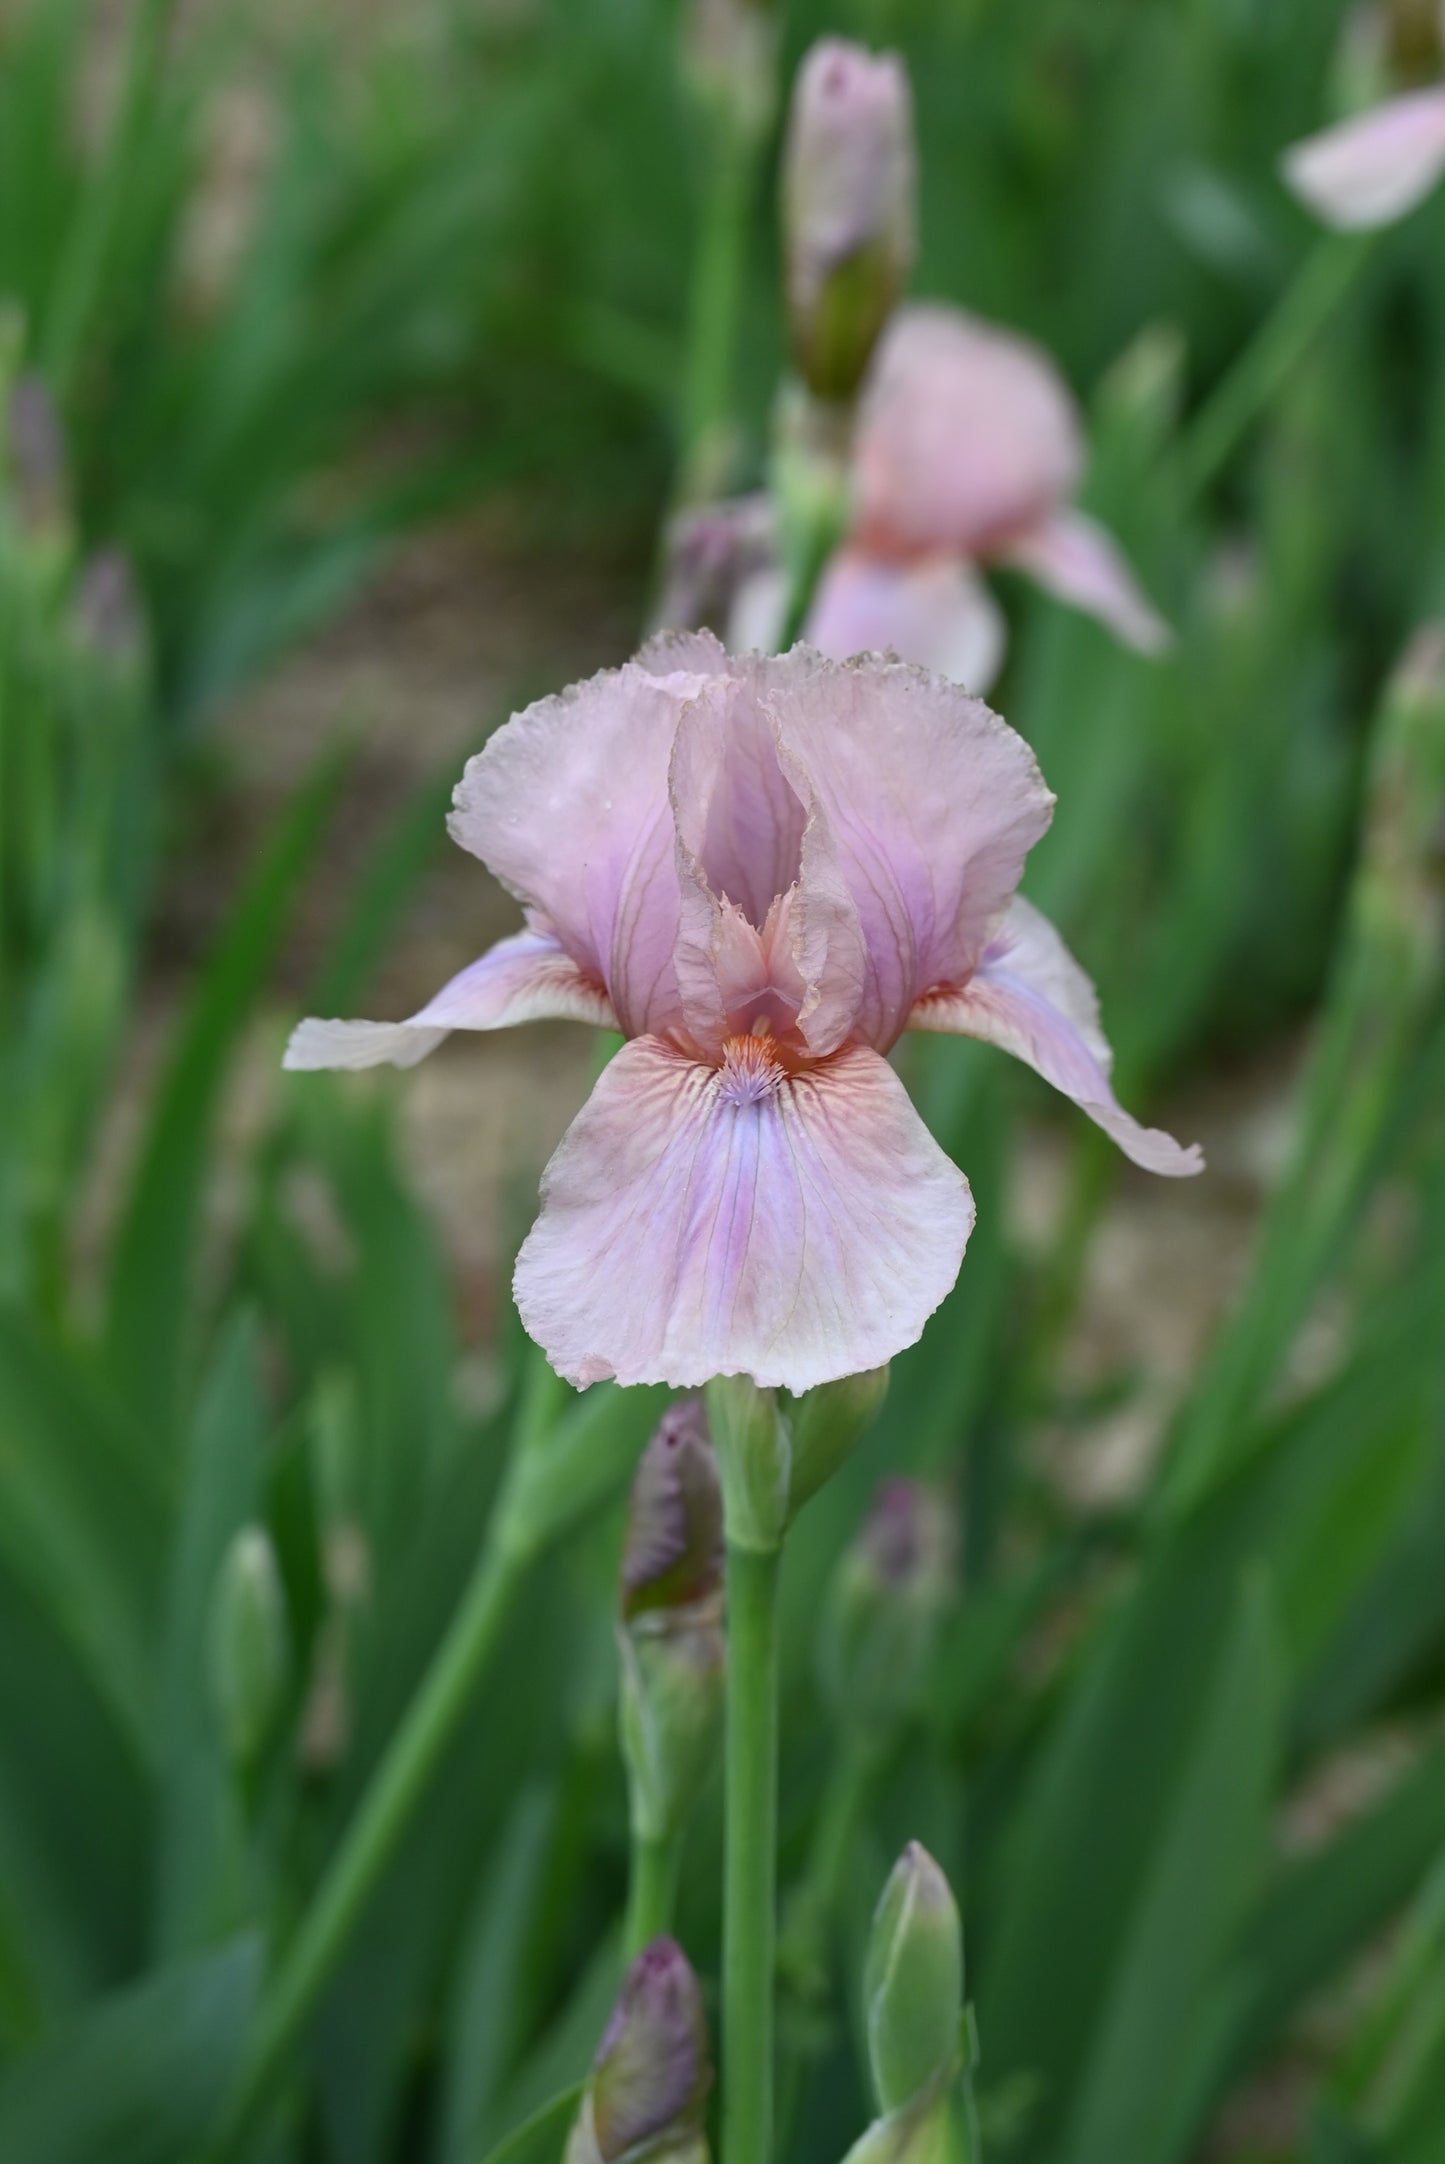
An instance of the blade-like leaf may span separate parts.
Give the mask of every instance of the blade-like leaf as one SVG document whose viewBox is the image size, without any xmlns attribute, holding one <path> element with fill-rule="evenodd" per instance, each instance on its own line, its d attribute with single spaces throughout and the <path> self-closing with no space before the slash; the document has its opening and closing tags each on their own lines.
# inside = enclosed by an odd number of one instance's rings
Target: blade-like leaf
<svg viewBox="0 0 1445 2164">
<path fill-rule="evenodd" d="M 1218 2012 L 1224 1959 L 1261 1866 L 1280 1739 L 1282 1675 L 1266 1582 L 1254 1574 L 1241 1583 L 1165 1818 L 1138 1887 L 1084 2070 L 1065 2156 L 1070 2164 L 1109 2164 L 1125 2154 L 1139 2164 L 1161 2164 L 1183 2153 L 1197 2129 L 1188 2123 L 1209 2070 L 1195 2055 L 1201 2041 L 1217 2050 L 1223 2039 Z"/>
<path fill-rule="evenodd" d="M 0 2075 L 0 2156 L 29 2164 L 181 2164 L 194 2154 L 237 2053 L 259 1981 L 261 1958 L 258 1944 L 248 1938 L 201 1959 L 164 1970 L 96 2005 L 54 2038 Z"/>
<path fill-rule="evenodd" d="M 341 759 L 328 755 L 294 800 L 242 892 L 227 931 L 194 994 L 150 1122 L 110 1268 L 109 1353 L 117 1386 L 132 1416 L 149 1427 L 154 1449 L 163 1459 L 169 1454 L 181 1405 L 193 1307 L 194 1262 L 207 1151 L 222 1082 L 246 1016 L 272 962 L 302 878 L 310 865 L 343 772 Z"/>
<path fill-rule="evenodd" d="M 214 1941 L 237 1922 L 236 1857 L 233 1790 L 208 1689 L 207 1634 L 216 1581 L 229 1541 L 257 1508 L 265 1414 L 260 1393 L 254 1325 L 245 1317 L 234 1320 L 218 1345 L 199 1403 L 183 1477 L 181 1519 L 172 1567 L 164 1651 L 162 1726 L 164 1749 L 159 1833 L 156 1937 L 159 1953 L 173 1958 Z"/>
</svg>

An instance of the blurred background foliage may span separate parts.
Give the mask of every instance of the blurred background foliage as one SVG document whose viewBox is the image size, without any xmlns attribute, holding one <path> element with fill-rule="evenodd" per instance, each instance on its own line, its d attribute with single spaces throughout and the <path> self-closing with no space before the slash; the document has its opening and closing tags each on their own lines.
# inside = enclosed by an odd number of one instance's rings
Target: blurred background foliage
<svg viewBox="0 0 1445 2164">
<path fill-rule="evenodd" d="M 214 736 L 249 683 L 358 596 L 403 535 L 481 506 L 532 547 L 596 560 L 641 625 L 672 472 L 702 155 L 665 0 L 450 0 L 379 14 L 11 0 L 0 31 L 0 1112 L 0 2156 L 23 2164 L 171 2164 L 200 2155 L 273 1969 L 454 1609 L 521 1435 L 569 1489 L 533 1526 L 487 1678 L 334 1974 L 249 2153 L 282 2164 L 470 2164 L 584 2069 L 616 1980 L 628 1853 L 610 1622 L 624 1485 L 657 1396 L 549 1389 L 498 1292 L 479 1314 L 404 1168 L 392 1089 L 314 1079 L 269 1091 L 239 1138 L 223 1116 L 259 1009 L 268 1056 L 281 1044 L 278 958 L 301 951 L 285 1010 L 357 1010 L 436 855 L 445 776 L 424 773 L 304 941 L 302 893 L 335 883 L 332 839 L 360 748 L 332 710 L 309 718 L 309 775 L 205 913 L 204 951 L 164 1007 L 164 1052 L 133 1056 L 185 836 L 238 818 Z M 1117 529 L 1181 636 L 1157 665 L 1020 587 L 1000 707 L 1034 744 L 1062 808 L 1029 884 L 1098 977 L 1130 1101 L 1230 1077 L 1264 1064 L 1281 1077 L 1253 1250 L 1186 1386 L 1066 1357 L 1121 1175 L 1082 1124 L 1041 1131 L 1042 1092 L 968 1045 L 929 1040 L 902 1054 L 932 1124 L 970 1172 L 981 1207 L 966 1269 L 856 1458 L 801 1523 L 790 1558 L 783 1823 L 786 2154 L 828 2164 L 865 2122 L 855 2002 L 868 1907 L 902 1841 L 926 1839 L 964 1899 L 987 2153 L 1023 2164 L 1162 2164 L 1192 2156 L 1432 2164 L 1445 2122 L 1445 1015 L 1441 995 L 1445 652 L 1417 627 L 1445 609 L 1445 198 L 1363 248 L 1318 238 L 1277 182 L 1278 152 L 1337 108 L 1350 58 L 1342 9 L 1269 0 L 809 0 L 786 13 L 785 66 L 824 28 L 898 45 L 912 64 L 924 171 L 918 287 L 1020 326 L 1055 350 L 1092 417 L 1088 502 Z M 962 1565 L 902 1722 L 861 1739 L 840 1715 L 817 1644 L 826 1588 L 882 1472 L 927 1475 L 962 1513 Z M 781 353 L 771 166 L 755 191 L 731 478 L 757 481 Z M 1335 305 L 1249 427 L 1229 411 L 1304 281 Z M 703 1975 L 716 1975 L 717 1798 L 690 1843 L 680 1930 Z M 1137 1405 L 1150 1439 L 1128 1481 L 1089 1491 L 1089 1438 Z M 1047 1239 L 1029 1238 L 1016 1194 L 1039 1150 L 1059 1175 Z M 526 690 L 552 688 L 555 644 L 540 627 Z M 239 112 L 260 148 L 226 171 Z M 506 715 L 479 695 L 473 741 Z"/>
</svg>

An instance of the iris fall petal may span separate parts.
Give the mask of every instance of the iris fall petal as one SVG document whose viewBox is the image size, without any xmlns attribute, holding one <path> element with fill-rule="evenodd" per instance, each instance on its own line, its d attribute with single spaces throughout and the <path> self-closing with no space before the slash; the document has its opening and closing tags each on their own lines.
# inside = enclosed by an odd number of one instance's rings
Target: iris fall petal
<svg viewBox="0 0 1445 2164">
<path fill-rule="evenodd" d="M 1300 142 L 1285 155 L 1282 169 L 1291 188 L 1323 222 L 1340 228 L 1361 229 L 1387 224 L 1416 207 L 1445 174 L 1445 84 L 1400 95 Z"/>
<path fill-rule="evenodd" d="M 1157 654 L 1172 644 L 1172 630 L 1147 598 L 1119 546 L 1102 526 L 1082 512 L 1065 508 L 1017 539 L 1003 554 L 1003 559 L 1026 573 L 1057 598 L 1098 619 L 1124 643 L 1145 654 Z"/>
<path fill-rule="evenodd" d="M 604 1378 L 692 1387 L 720 1373 L 747 1372 L 761 1385 L 800 1390 L 883 1362 L 914 1341 L 954 1281 L 974 1216 L 968 1184 L 926 1131 L 893 1070 L 876 1053 L 856 1047 L 791 1075 L 779 1069 L 760 1039 L 740 1040 L 718 1068 L 699 1064 L 659 1040 L 644 1038 L 625 1046 L 606 1070 L 543 1174 L 542 1211 L 518 1258 L 514 1288 L 524 1323 L 562 1374 L 580 1386 Z"/>
<path fill-rule="evenodd" d="M 1109 1080 L 1111 1053 L 1099 1025 L 1097 1000 L 1091 983 L 1045 916 L 1017 896 L 972 978 L 960 988 L 939 987 L 918 1003 L 911 1018 L 912 1027 L 970 1035 L 994 1044 L 1020 1058 L 1086 1112 L 1134 1162 L 1159 1175 L 1187 1176 L 1203 1170 L 1204 1159 L 1197 1145 L 1186 1149 L 1164 1131 L 1143 1128 L 1118 1103 Z"/>
<path fill-rule="evenodd" d="M 288 1044 L 283 1065 L 293 1070 L 358 1069 L 384 1064 L 408 1068 L 427 1056 L 454 1029 L 489 1031 L 541 1019 L 577 1020 L 616 1030 L 618 1022 L 602 985 L 584 974 L 549 933 L 530 929 L 500 942 L 448 982 L 418 1014 L 397 1023 L 309 1018 L 297 1026 Z"/>
</svg>

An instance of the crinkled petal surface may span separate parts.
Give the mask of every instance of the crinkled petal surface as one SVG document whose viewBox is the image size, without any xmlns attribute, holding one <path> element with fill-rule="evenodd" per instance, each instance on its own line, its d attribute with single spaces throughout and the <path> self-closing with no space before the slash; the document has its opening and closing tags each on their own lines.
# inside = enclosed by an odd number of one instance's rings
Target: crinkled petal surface
<svg viewBox="0 0 1445 2164">
<path fill-rule="evenodd" d="M 1025 742 L 982 702 L 941 677 L 872 656 L 839 665 L 801 646 L 778 658 L 751 656 L 733 663 L 777 720 L 784 765 L 820 815 L 820 853 L 830 852 L 857 912 L 863 940 L 864 976 L 855 1034 L 885 1051 L 905 1026 L 915 998 L 937 982 L 961 983 L 975 964 L 1017 886 L 1027 852 L 1049 825 L 1054 801 Z"/>
<path fill-rule="evenodd" d="M 457 790 L 449 829 L 459 844 L 476 854 L 541 919 L 580 968 L 606 986 L 621 1027 L 630 1034 L 676 1026 L 681 1014 L 672 962 L 678 922 L 678 893 L 668 778 L 673 739 L 683 706 L 703 685 L 688 660 L 713 668 L 717 642 L 701 639 L 662 643 L 620 670 L 601 674 L 513 717 L 468 764 Z"/>
<path fill-rule="evenodd" d="M 1091 983 L 1048 920 L 1022 897 L 1016 899 L 972 978 L 959 989 L 941 987 L 920 1001 L 911 1018 L 914 1027 L 969 1035 L 993 1043 L 1027 1063 L 1047 1081 L 1077 1103 L 1137 1165 L 1165 1176 L 1187 1176 L 1203 1170 L 1204 1159 L 1197 1145 L 1186 1149 L 1164 1131 L 1143 1128 L 1118 1105 L 1109 1080 L 1110 1052 L 1099 1026 L 1097 1000 Z"/>
<path fill-rule="evenodd" d="M 1302 141 L 1285 154 L 1282 170 L 1291 188 L 1322 221 L 1344 229 L 1362 229 L 1390 223 L 1418 205 L 1445 174 L 1445 85 L 1403 94 Z"/>
<path fill-rule="evenodd" d="M 1098 619 L 1124 643 L 1145 654 L 1157 654 L 1172 644 L 1172 631 L 1144 593 L 1120 548 L 1106 529 L 1084 513 L 1067 507 L 1018 538 L 1003 554 L 1003 559 L 1021 569 L 1057 598 Z"/>
<path fill-rule="evenodd" d="M 514 1289 L 524 1324 L 562 1374 L 580 1387 L 604 1378 L 695 1387 L 715 1375 L 740 1372 L 795 1391 L 882 1364 L 913 1341 L 955 1280 L 974 1215 L 967 1183 L 928 1134 L 894 1072 L 877 1054 L 858 1046 L 790 1077 L 773 1068 L 754 1039 L 716 1069 L 698 1064 L 659 1040 L 646 1038 L 628 1044 L 609 1065 L 543 1174 L 541 1214 L 518 1258 Z"/>
<path fill-rule="evenodd" d="M 601 983 L 583 973 L 553 935 L 529 929 L 502 941 L 448 982 L 421 1011 L 400 1023 L 307 1018 L 292 1033 L 283 1064 L 292 1070 L 357 1069 L 385 1064 L 408 1068 L 426 1056 L 454 1029 L 493 1030 L 541 1019 L 579 1020 L 615 1030 L 619 1023 Z"/>
<path fill-rule="evenodd" d="M 872 556 L 862 549 L 846 548 L 835 553 L 824 574 L 805 629 L 806 640 L 824 654 L 842 660 L 863 652 L 888 652 L 982 694 L 987 691 L 997 675 L 1007 645 L 1003 612 L 979 575 L 958 555 L 936 555 L 904 562 Z"/>
<path fill-rule="evenodd" d="M 954 308 L 919 304 L 897 312 L 880 345 L 862 403 L 855 455 L 856 536 L 876 555 L 953 550 L 970 558 L 991 553 L 1072 496 L 1082 473 L 1083 447 L 1074 401 L 1048 355 L 1026 340 Z"/>
<path fill-rule="evenodd" d="M 853 1031 L 866 974 L 862 930 L 823 814 L 805 777 L 786 772 L 776 719 L 748 675 L 715 678 L 683 711 L 676 738 L 670 782 L 676 830 L 681 911 L 675 970 L 684 1018 L 693 1043 L 716 1056 L 728 1034 L 748 1032 L 759 1018 L 779 1038 L 796 1029 L 815 1056 L 830 1054 Z"/>
</svg>

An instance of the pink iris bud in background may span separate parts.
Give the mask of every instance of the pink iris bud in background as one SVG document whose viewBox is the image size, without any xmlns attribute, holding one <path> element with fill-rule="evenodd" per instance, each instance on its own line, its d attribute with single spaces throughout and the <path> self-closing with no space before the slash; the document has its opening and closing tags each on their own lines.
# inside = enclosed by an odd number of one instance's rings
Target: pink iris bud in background
<svg viewBox="0 0 1445 2164">
<path fill-rule="evenodd" d="M 1058 370 L 1038 346 L 952 306 L 919 303 L 899 311 L 881 342 L 861 403 L 854 456 L 854 509 L 848 540 L 826 569 L 806 628 L 808 640 L 835 656 L 886 648 L 979 690 L 991 683 L 1004 654 L 1005 632 L 1002 614 L 974 567 L 990 560 L 1024 571 L 1058 598 L 1098 618 L 1125 644 L 1149 654 L 1169 644 L 1170 631 L 1148 600 L 1111 535 L 1072 503 L 1084 470 L 1084 441 L 1075 403 Z"/>
<path fill-rule="evenodd" d="M 681 1948 L 671 1938 L 658 1937 L 631 1963 L 596 2054 L 580 2112 L 565 2153 L 565 2164 L 625 2164 L 625 2160 L 666 2155 L 670 2164 L 706 2164 L 708 2148 L 701 2120 L 713 2077 L 705 2016 L 698 1982 Z"/>
<path fill-rule="evenodd" d="M 894 1477 L 880 1483 L 858 1536 L 841 1558 L 829 1588 L 819 1646 L 821 1676 L 834 1717 L 869 1746 L 884 1743 L 905 1723 L 915 1708 L 937 1643 L 940 1627 L 956 1596 L 957 1526 L 953 1509 L 945 1493 L 918 1479 Z"/>
<path fill-rule="evenodd" d="M 684 74 L 702 110 L 722 121 L 741 139 L 759 139 L 773 121 L 776 97 L 777 11 L 772 0 L 687 0 L 682 17 L 682 62 Z"/>
<path fill-rule="evenodd" d="M 9 388 L 3 427 L 3 450 L 22 525 L 31 533 L 47 532 L 65 525 L 67 514 L 67 459 L 64 433 L 55 403 L 45 379 L 35 372 L 20 374 Z"/>
<path fill-rule="evenodd" d="M 669 1408 L 644 1451 L 634 1478 L 620 1578 L 618 1637 L 620 1664 L 620 1726 L 634 1837 L 643 1843 L 678 1840 L 721 1752 L 726 1653 L 723 1619 L 724 1541 L 722 1492 L 703 1402 L 689 1397 Z"/>
<path fill-rule="evenodd" d="M 783 169 L 783 224 L 788 312 L 794 360 L 811 393 L 827 401 L 847 401 L 857 390 L 880 333 L 909 279 L 916 251 L 917 169 L 910 84 L 901 59 L 827 37 L 812 46 L 797 74 L 789 119 Z"/>
<path fill-rule="evenodd" d="M 782 657 L 730 657 L 708 633 L 656 639 L 633 662 L 517 714 L 466 767 L 450 829 L 523 903 L 526 925 L 462 972 L 403 1023 L 304 1021 L 287 1050 L 292 1068 L 411 1065 L 452 1031 L 563 1016 L 621 1031 L 625 1039 L 543 1173 L 541 1214 L 519 1254 L 513 1286 L 523 1322 L 559 1372 L 580 1387 L 605 1378 L 689 1388 L 728 1374 L 796 1392 L 883 1365 L 916 1338 L 955 1280 L 974 1215 L 968 1183 L 930 1135 L 885 1056 L 907 1028 L 960 1032 L 1001 1044 L 1073 1099 L 1141 1166 L 1175 1176 L 1201 1170 L 1200 1154 L 1133 1120 L 1115 1100 L 1092 986 L 1046 918 L 1016 895 L 1027 852 L 1049 826 L 1054 801 L 1023 738 L 953 683 L 872 655 L 842 666 L 803 646 Z"/>
<path fill-rule="evenodd" d="M 1345 229 L 1365 229 L 1392 223 L 1417 206 L 1445 175 L 1445 81 L 1407 90 L 1325 129 L 1290 148 L 1281 165 L 1286 181 L 1303 203 L 1326 224 Z M 1436 62 L 1445 57 L 1445 7 L 1437 17 Z M 1413 48 L 1418 36 L 1414 22 L 1399 25 Z"/>
</svg>

